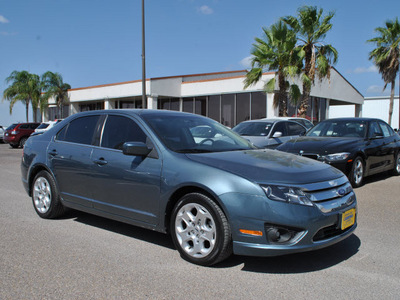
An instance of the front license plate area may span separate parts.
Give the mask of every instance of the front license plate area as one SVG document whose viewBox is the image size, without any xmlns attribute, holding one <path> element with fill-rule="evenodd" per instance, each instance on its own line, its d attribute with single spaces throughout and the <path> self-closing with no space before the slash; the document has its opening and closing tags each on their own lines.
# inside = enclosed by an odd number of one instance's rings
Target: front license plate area
<svg viewBox="0 0 400 300">
<path fill-rule="evenodd" d="M 356 209 L 354 208 L 347 211 L 346 211 L 342 214 L 341 223 L 341 229 L 343 230 L 351 226 L 355 223 L 356 211 Z"/>
</svg>

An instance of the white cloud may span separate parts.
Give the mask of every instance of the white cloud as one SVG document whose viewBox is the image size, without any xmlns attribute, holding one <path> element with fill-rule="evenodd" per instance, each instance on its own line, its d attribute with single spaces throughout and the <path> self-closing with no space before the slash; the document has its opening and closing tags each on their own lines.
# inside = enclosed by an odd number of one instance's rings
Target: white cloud
<svg viewBox="0 0 400 300">
<path fill-rule="evenodd" d="M 4 17 L 5 16 L 0 15 L 0 23 L 9 23 L 9 20 Z"/>
<path fill-rule="evenodd" d="M 354 69 L 352 73 L 358 74 L 365 73 L 377 73 L 378 71 L 377 67 L 375 65 L 371 65 L 371 66 L 367 68 L 363 67 L 359 67 L 355 69 Z"/>
<path fill-rule="evenodd" d="M 367 93 L 370 94 L 374 94 L 389 95 L 390 93 L 390 89 L 386 88 L 385 92 L 384 90 L 383 92 L 383 86 L 374 85 L 367 87 Z"/>
<path fill-rule="evenodd" d="M 248 56 L 244 58 L 239 62 L 240 65 L 246 69 L 251 69 L 251 62 L 252 56 Z"/>
<path fill-rule="evenodd" d="M 213 9 L 206 5 L 204 5 L 200 7 L 199 6 L 198 11 L 201 13 L 207 15 L 213 14 L 214 13 Z"/>
</svg>

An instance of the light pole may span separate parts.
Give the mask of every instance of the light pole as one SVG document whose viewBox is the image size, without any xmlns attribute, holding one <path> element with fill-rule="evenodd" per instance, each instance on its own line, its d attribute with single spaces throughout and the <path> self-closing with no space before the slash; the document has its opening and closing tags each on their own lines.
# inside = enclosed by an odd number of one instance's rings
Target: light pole
<svg viewBox="0 0 400 300">
<path fill-rule="evenodd" d="M 142 0 L 142 107 L 143 109 L 146 108 L 146 76 L 145 57 L 145 17 L 144 0 Z"/>
</svg>

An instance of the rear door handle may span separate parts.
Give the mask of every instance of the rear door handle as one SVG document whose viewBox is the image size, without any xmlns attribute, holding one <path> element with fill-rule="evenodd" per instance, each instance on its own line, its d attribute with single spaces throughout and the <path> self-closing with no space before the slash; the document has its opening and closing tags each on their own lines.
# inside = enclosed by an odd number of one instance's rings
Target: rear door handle
<svg viewBox="0 0 400 300">
<path fill-rule="evenodd" d="M 104 158 L 100 158 L 96 160 L 93 160 L 94 163 L 101 166 L 102 165 L 106 165 L 108 163 Z"/>
</svg>

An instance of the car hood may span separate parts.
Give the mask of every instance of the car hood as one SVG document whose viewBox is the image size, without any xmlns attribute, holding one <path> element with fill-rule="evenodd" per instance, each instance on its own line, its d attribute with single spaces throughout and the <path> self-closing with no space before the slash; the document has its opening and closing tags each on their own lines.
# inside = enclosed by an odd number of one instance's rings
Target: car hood
<svg viewBox="0 0 400 300">
<path fill-rule="evenodd" d="M 363 138 L 343 137 L 309 137 L 300 137 L 290 140 L 276 148 L 279 150 L 292 153 L 298 153 L 302 150 L 304 153 L 325 154 L 329 154 L 338 152 L 349 151 L 350 148 L 353 148 L 363 142 L 364 140 Z"/>
<path fill-rule="evenodd" d="M 339 178 L 344 175 L 340 171 L 328 165 L 306 158 L 274 150 L 263 149 L 261 150 L 254 150 L 193 154 L 187 154 L 188 158 L 199 163 L 211 166 L 240 176 L 257 183 L 290 184 L 297 185 L 325 181 Z"/>
</svg>

